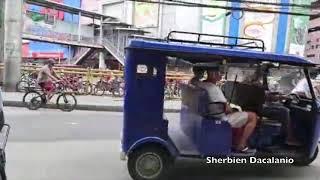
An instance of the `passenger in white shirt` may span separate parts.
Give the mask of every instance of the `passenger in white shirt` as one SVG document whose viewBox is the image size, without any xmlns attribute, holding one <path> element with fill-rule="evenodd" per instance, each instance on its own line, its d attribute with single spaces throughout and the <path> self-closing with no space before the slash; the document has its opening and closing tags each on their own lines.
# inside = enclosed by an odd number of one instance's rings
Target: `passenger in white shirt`
<svg viewBox="0 0 320 180">
<path fill-rule="evenodd" d="M 239 144 L 236 145 L 236 151 L 240 153 L 253 153 L 256 151 L 248 148 L 247 143 L 248 138 L 250 137 L 254 130 L 256 126 L 257 120 L 257 116 L 255 113 L 251 112 L 232 112 L 232 108 L 227 104 L 227 101 L 222 91 L 216 84 L 216 83 L 220 81 L 222 77 L 220 73 L 218 68 L 213 68 L 207 71 L 207 79 L 203 82 L 199 82 L 197 85 L 202 88 L 206 90 L 208 92 L 209 100 L 209 101 L 213 103 L 217 102 L 221 102 L 226 104 L 226 110 L 225 114 L 223 114 L 221 118 L 229 122 L 232 128 L 240 128 L 244 127 L 244 130 L 241 138 Z M 210 107 L 209 110 L 210 112 Z"/>
</svg>

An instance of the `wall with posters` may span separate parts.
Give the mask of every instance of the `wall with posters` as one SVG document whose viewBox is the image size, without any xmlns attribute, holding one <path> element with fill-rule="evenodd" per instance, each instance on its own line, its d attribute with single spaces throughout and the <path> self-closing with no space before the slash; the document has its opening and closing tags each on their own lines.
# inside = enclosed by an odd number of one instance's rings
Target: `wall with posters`
<svg viewBox="0 0 320 180">
<path fill-rule="evenodd" d="M 272 51 L 273 49 L 273 42 L 275 41 L 274 36 L 276 32 L 275 31 L 276 21 L 278 16 L 274 14 L 260 13 L 245 12 L 243 18 L 243 22 L 242 26 L 241 31 L 242 36 L 248 38 L 260 39 L 264 41 L 265 45 L 266 51 Z"/>
<path fill-rule="evenodd" d="M 303 16 L 292 16 L 291 19 L 289 30 L 288 50 L 289 54 L 295 54 L 300 56 L 304 56 L 306 40 L 309 24 L 309 17 Z M 310 5 L 312 1 L 312 0 L 293 0 L 293 3 L 297 4 L 301 4 Z M 293 8 L 293 10 L 299 10 L 300 12 L 309 13 L 308 11 L 302 11 L 301 9 Z"/>
<path fill-rule="evenodd" d="M 135 2 L 132 6 L 133 10 L 128 6 L 123 5 L 113 9 L 116 12 L 127 12 L 128 18 L 132 13 L 133 24 L 136 26 L 152 32 L 150 35 L 161 38 L 165 37 L 170 31 L 175 30 L 223 35 L 238 36 L 253 38 L 258 38 L 264 40 L 267 52 L 288 53 L 303 56 L 307 27 L 309 21 L 309 17 L 299 16 L 294 16 L 282 14 L 275 14 L 233 11 L 223 9 L 186 7 L 161 5 Z M 285 7 L 279 8 L 258 4 L 257 5 L 234 2 L 230 2 L 210 0 L 184 0 L 188 2 L 199 3 L 222 6 L 243 7 L 247 7 L 260 9 L 264 9 L 288 12 L 290 10 Z M 251 1 L 274 3 L 283 3 L 310 4 L 312 0 L 253 0 Z M 208 38 L 206 40 L 215 41 L 219 41 L 222 39 L 212 39 Z M 234 43 L 231 39 L 228 43 Z M 105 14 L 109 14 L 106 10 Z"/>
<path fill-rule="evenodd" d="M 207 34 L 224 35 L 226 34 L 227 16 L 226 18 L 227 11 L 223 9 L 207 8 L 202 8 L 201 11 L 201 28 L 200 32 Z M 203 0 L 202 2 L 203 4 L 216 5 L 223 6 L 227 5 L 227 2 L 210 0 Z M 203 40 L 209 40 L 214 42 L 218 42 L 222 43 L 223 39 L 219 38 L 215 38 L 205 37 L 206 39 Z"/>
<path fill-rule="evenodd" d="M 139 2 L 135 2 L 134 5 L 134 25 L 139 28 L 145 28 L 156 27 L 158 26 L 159 6 L 160 5 L 147 3 Z"/>
</svg>

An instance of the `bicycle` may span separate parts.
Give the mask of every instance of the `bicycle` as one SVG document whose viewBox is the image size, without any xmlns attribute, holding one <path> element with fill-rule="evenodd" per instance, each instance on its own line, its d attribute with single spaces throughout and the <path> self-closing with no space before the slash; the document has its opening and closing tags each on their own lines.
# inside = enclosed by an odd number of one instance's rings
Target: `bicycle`
<svg viewBox="0 0 320 180">
<path fill-rule="evenodd" d="M 36 74 L 33 72 L 23 72 L 20 78 L 20 81 L 16 84 L 16 88 L 17 92 L 25 92 L 30 90 L 31 89 L 36 89 L 37 87 L 36 78 Z"/>
<path fill-rule="evenodd" d="M 54 93 L 58 95 L 56 102 L 57 108 L 61 110 L 66 112 L 70 112 L 74 110 L 76 108 L 77 104 L 77 100 L 73 94 L 66 92 L 65 91 L 65 83 L 63 82 L 59 82 L 56 86 L 55 88 L 56 92 Z M 43 89 L 42 92 L 41 92 L 34 90 L 30 90 L 30 91 L 26 93 L 23 97 L 23 102 L 26 107 L 31 110 L 36 110 L 43 106 L 47 104 L 46 92 Z M 74 102 L 73 103 L 73 104 L 70 103 Z"/>
<path fill-rule="evenodd" d="M 108 78 L 103 79 L 105 78 L 100 78 L 100 79 L 94 86 L 93 90 L 93 94 L 98 96 L 102 96 L 106 93 L 111 93 L 112 95 L 111 89 L 112 91 L 111 77 L 106 77 Z"/>
</svg>

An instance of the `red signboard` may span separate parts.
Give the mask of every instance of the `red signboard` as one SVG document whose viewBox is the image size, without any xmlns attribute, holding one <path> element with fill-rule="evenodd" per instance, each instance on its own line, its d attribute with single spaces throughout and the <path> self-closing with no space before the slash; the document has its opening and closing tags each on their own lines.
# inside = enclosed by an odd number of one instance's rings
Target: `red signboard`
<svg viewBox="0 0 320 180">
<path fill-rule="evenodd" d="M 60 20 L 64 20 L 64 12 L 62 11 L 60 11 L 48 8 L 42 8 L 40 12 L 42 14 L 46 15 L 53 16 L 57 19 Z M 58 3 L 63 3 L 63 0 L 51 0 Z"/>
<path fill-rule="evenodd" d="M 29 57 L 29 43 L 23 43 L 22 48 L 22 57 Z"/>
<path fill-rule="evenodd" d="M 33 52 L 32 55 L 33 58 L 44 58 L 48 59 L 50 58 L 59 59 L 63 59 L 64 57 L 64 53 L 62 52 L 56 52 L 58 53 L 54 52 Z"/>
</svg>

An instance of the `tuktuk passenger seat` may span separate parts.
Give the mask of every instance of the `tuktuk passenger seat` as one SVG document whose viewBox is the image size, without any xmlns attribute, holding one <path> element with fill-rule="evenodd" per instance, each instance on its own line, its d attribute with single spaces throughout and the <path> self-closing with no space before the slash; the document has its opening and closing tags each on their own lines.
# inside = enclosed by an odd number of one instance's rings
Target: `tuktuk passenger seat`
<svg viewBox="0 0 320 180">
<path fill-rule="evenodd" d="M 265 96 L 265 89 L 262 87 L 235 82 L 227 81 L 223 86 L 223 91 L 228 101 L 230 101 L 233 103 L 242 107 L 243 111 L 251 111 L 256 113 L 261 118 L 258 122 L 254 135 L 256 136 L 251 136 L 251 139 L 257 139 L 258 142 L 254 143 L 256 147 L 261 147 L 266 145 L 265 141 L 266 142 L 270 142 L 272 137 L 278 135 L 280 132 L 281 125 L 280 121 L 276 119 L 272 119 L 264 117 L 263 110 L 263 105 L 266 101 Z M 243 132 L 243 127 L 241 128 L 233 128 L 233 144 L 238 144 L 241 136 Z"/>
<path fill-rule="evenodd" d="M 232 130 L 230 124 L 226 121 L 222 121 L 221 119 L 209 117 L 208 114 L 208 107 L 209 101 L 208 94 L 205 90 L 195 86 L 191 85 L 182 85 L 182 98 L 181 123 L 181 127 L 185 134 L 192 138 L 201 155 L 207 156 L 210 155 L 228 155 L 231 153 L 232 135 Z"/>
<path fill-rule="evenodd" d="M 238 82 L 228 81 L 223 85 L 222 89 L 228 102 L 230 102 L 241 107 L 243 111 L 249 111 L 257 113 L 259 115 L 261 115 L 262 111 L 262 107 L 265 102 L 265 90 L 263 87 L 259 87 L 259 86 L 240 83 Z"/>
</svg>

